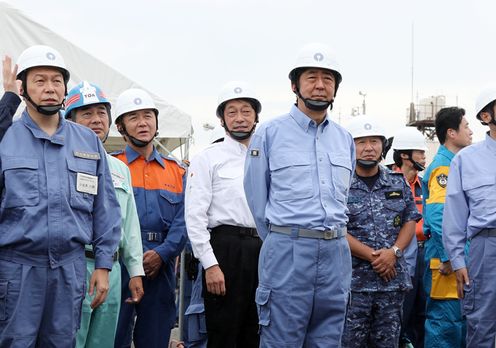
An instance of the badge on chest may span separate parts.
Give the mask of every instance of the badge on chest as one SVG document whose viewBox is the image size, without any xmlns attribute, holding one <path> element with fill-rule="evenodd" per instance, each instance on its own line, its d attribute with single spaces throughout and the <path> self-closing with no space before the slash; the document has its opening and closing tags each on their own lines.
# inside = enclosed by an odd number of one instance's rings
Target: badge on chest
<svg viewBox="0 0 496 348">
<path fill-rule="evenodd" d="M 94 195 L 96 195 L 98 191 L 98 183 L 97 176 L 90 175 L 78 172 L 77 175 L 76 190 L 79 192 L 86 193 Z"/>
<path fill-rule="evenodd" d="M 389 200 L 390 199 L 398 199 L 403 197 L 403 192 L 400 190 L 397 190 L 393 191 L 385 192 L 385 198 Z"/>
<path fill-rule="evenodd" d="M 111 172 L 112 180 L 114 188 L 122 188 L 124 189 L 126 185 L 125 184 L 125 177 L 119 173 L 115 172 Z"/>
</svg>

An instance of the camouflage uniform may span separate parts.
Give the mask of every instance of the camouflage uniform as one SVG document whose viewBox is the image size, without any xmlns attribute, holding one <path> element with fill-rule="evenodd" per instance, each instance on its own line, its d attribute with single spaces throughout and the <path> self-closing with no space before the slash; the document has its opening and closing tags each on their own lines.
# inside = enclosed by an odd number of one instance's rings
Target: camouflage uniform
<svg viewBox="0 0 496 348">
<path fill-rule="evenodd" d="M 397 276 L 389 282 L 384 281 L 373 269 L 369 262 L 353 256 L 352 261 L 353 270 L 351 288 L 351 297 L 349 302 L 343 338 L 343 347 L 397 347 L 400 333 L 402 306 L 405 292 L 412 287 L 406 263 L 403 257 L 398 259 L 396 265 Z M 371 189 L 361 180 L 355 174 L 352 180 L 348 201 L 349 216 L 348 233 L 363 243 L 376 250 L 393 246 L 404 223 L 422 218 L 415 205 L 410 188 L 406 183 L 402 174 L 393 172 L 380 165 L 378 178 Z"/>
</svg>

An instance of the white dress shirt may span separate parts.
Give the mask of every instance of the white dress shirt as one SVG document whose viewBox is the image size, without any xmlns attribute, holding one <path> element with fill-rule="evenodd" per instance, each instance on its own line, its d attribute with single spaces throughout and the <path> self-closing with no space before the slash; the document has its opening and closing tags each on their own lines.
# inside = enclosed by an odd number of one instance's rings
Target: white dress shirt
<svg viewBox="0 0 496 348">
<path fill-rule="evenodd" d="M 210 230 L 220 225 L 230 225 L 255 228 L 255 224 L 246 200 L 243 186 L 245 157 L 247 150 L 246 146 L 226 135 L 223 142 L 212 144 L 192 159 L 189 169 L 185 199 L 185 217 L 187 230 L 194 254 L 206 269 L 218 263 L 210 243 Z"/>
</svg>

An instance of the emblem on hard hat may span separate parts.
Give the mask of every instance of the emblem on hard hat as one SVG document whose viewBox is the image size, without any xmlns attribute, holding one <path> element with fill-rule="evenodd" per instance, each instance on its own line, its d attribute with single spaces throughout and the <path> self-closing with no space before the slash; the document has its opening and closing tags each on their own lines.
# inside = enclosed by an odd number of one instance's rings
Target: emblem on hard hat
<svg viewBox="0 0 496 348">
<path fill-rule="evenodd" d="M 322 53 L 316 53 L 314 56 L 314 60 L 319 62 L 323 60 L 324 57 Z"/>
<path fill-rule="evenodd" d="M 135 98 L 134 100 L 134 104 L 138 105 L 142 104 L 142 99 L 138 97 L 139 98 Z"/>
<path fill-rule="evenodd" d="M 367 123 L 364 125 L 364 129 L 367 130 L 371 130 L 372 129 L 372 125 L 369 123 Z"/>
<path fill-rule="evenodd" d="M 46 55 L 47 59 L 51 60 L 55 60 L 56 58 L 55 54 L 51 53 L 53 52 L 48 52 Z"/>
<path fill-rule="evenodd" d="M 241 87 L 237 87 L 234 89 L 234 93 L 238 94 L 242 93 L 242 88 Z"/>
</svg>

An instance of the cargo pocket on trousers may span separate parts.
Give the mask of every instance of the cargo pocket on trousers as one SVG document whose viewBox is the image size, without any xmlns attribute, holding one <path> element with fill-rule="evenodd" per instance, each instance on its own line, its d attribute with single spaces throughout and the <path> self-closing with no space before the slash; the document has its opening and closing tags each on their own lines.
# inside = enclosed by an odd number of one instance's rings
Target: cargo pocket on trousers
<svg viewBox="0 0 496 348">
<path fill-rule="evenodd" d="M 474 308 L 475 298 L 475 288 L 476 284 L 475 284 L 474 280 L 470 280 L 470 284 L 468 286 L 464 284 L 463 288 L 464 296 L 462 302 L 462 315 L 466 315 L 472 312 Z"/>
<path fill-rule="evenodd" d="M 259 325 L 264 326 L 268 326 L 270 323 L 270 298 L 271 290 L 267 288 L 262 287 L 258 287 L 256 291 L 255 298 L 255 302 L 256 302 L 259 320 Z"/>
<path fill-rule="evenodd" d="M 185 313 L 185 315 L 187 326 L 188 340 L 194 342 L 206 339 L 207 335 L 205 316 L 205 310 L 203 304 L 190 304 Z"/>
<path fill-rule="evenodd" d="M 6 306 L 7 308 L 7 303 L 8 281 L 0 281 L 0 321 L 3 321 L 7 319 L 7 311 Z"/>
</svg>

